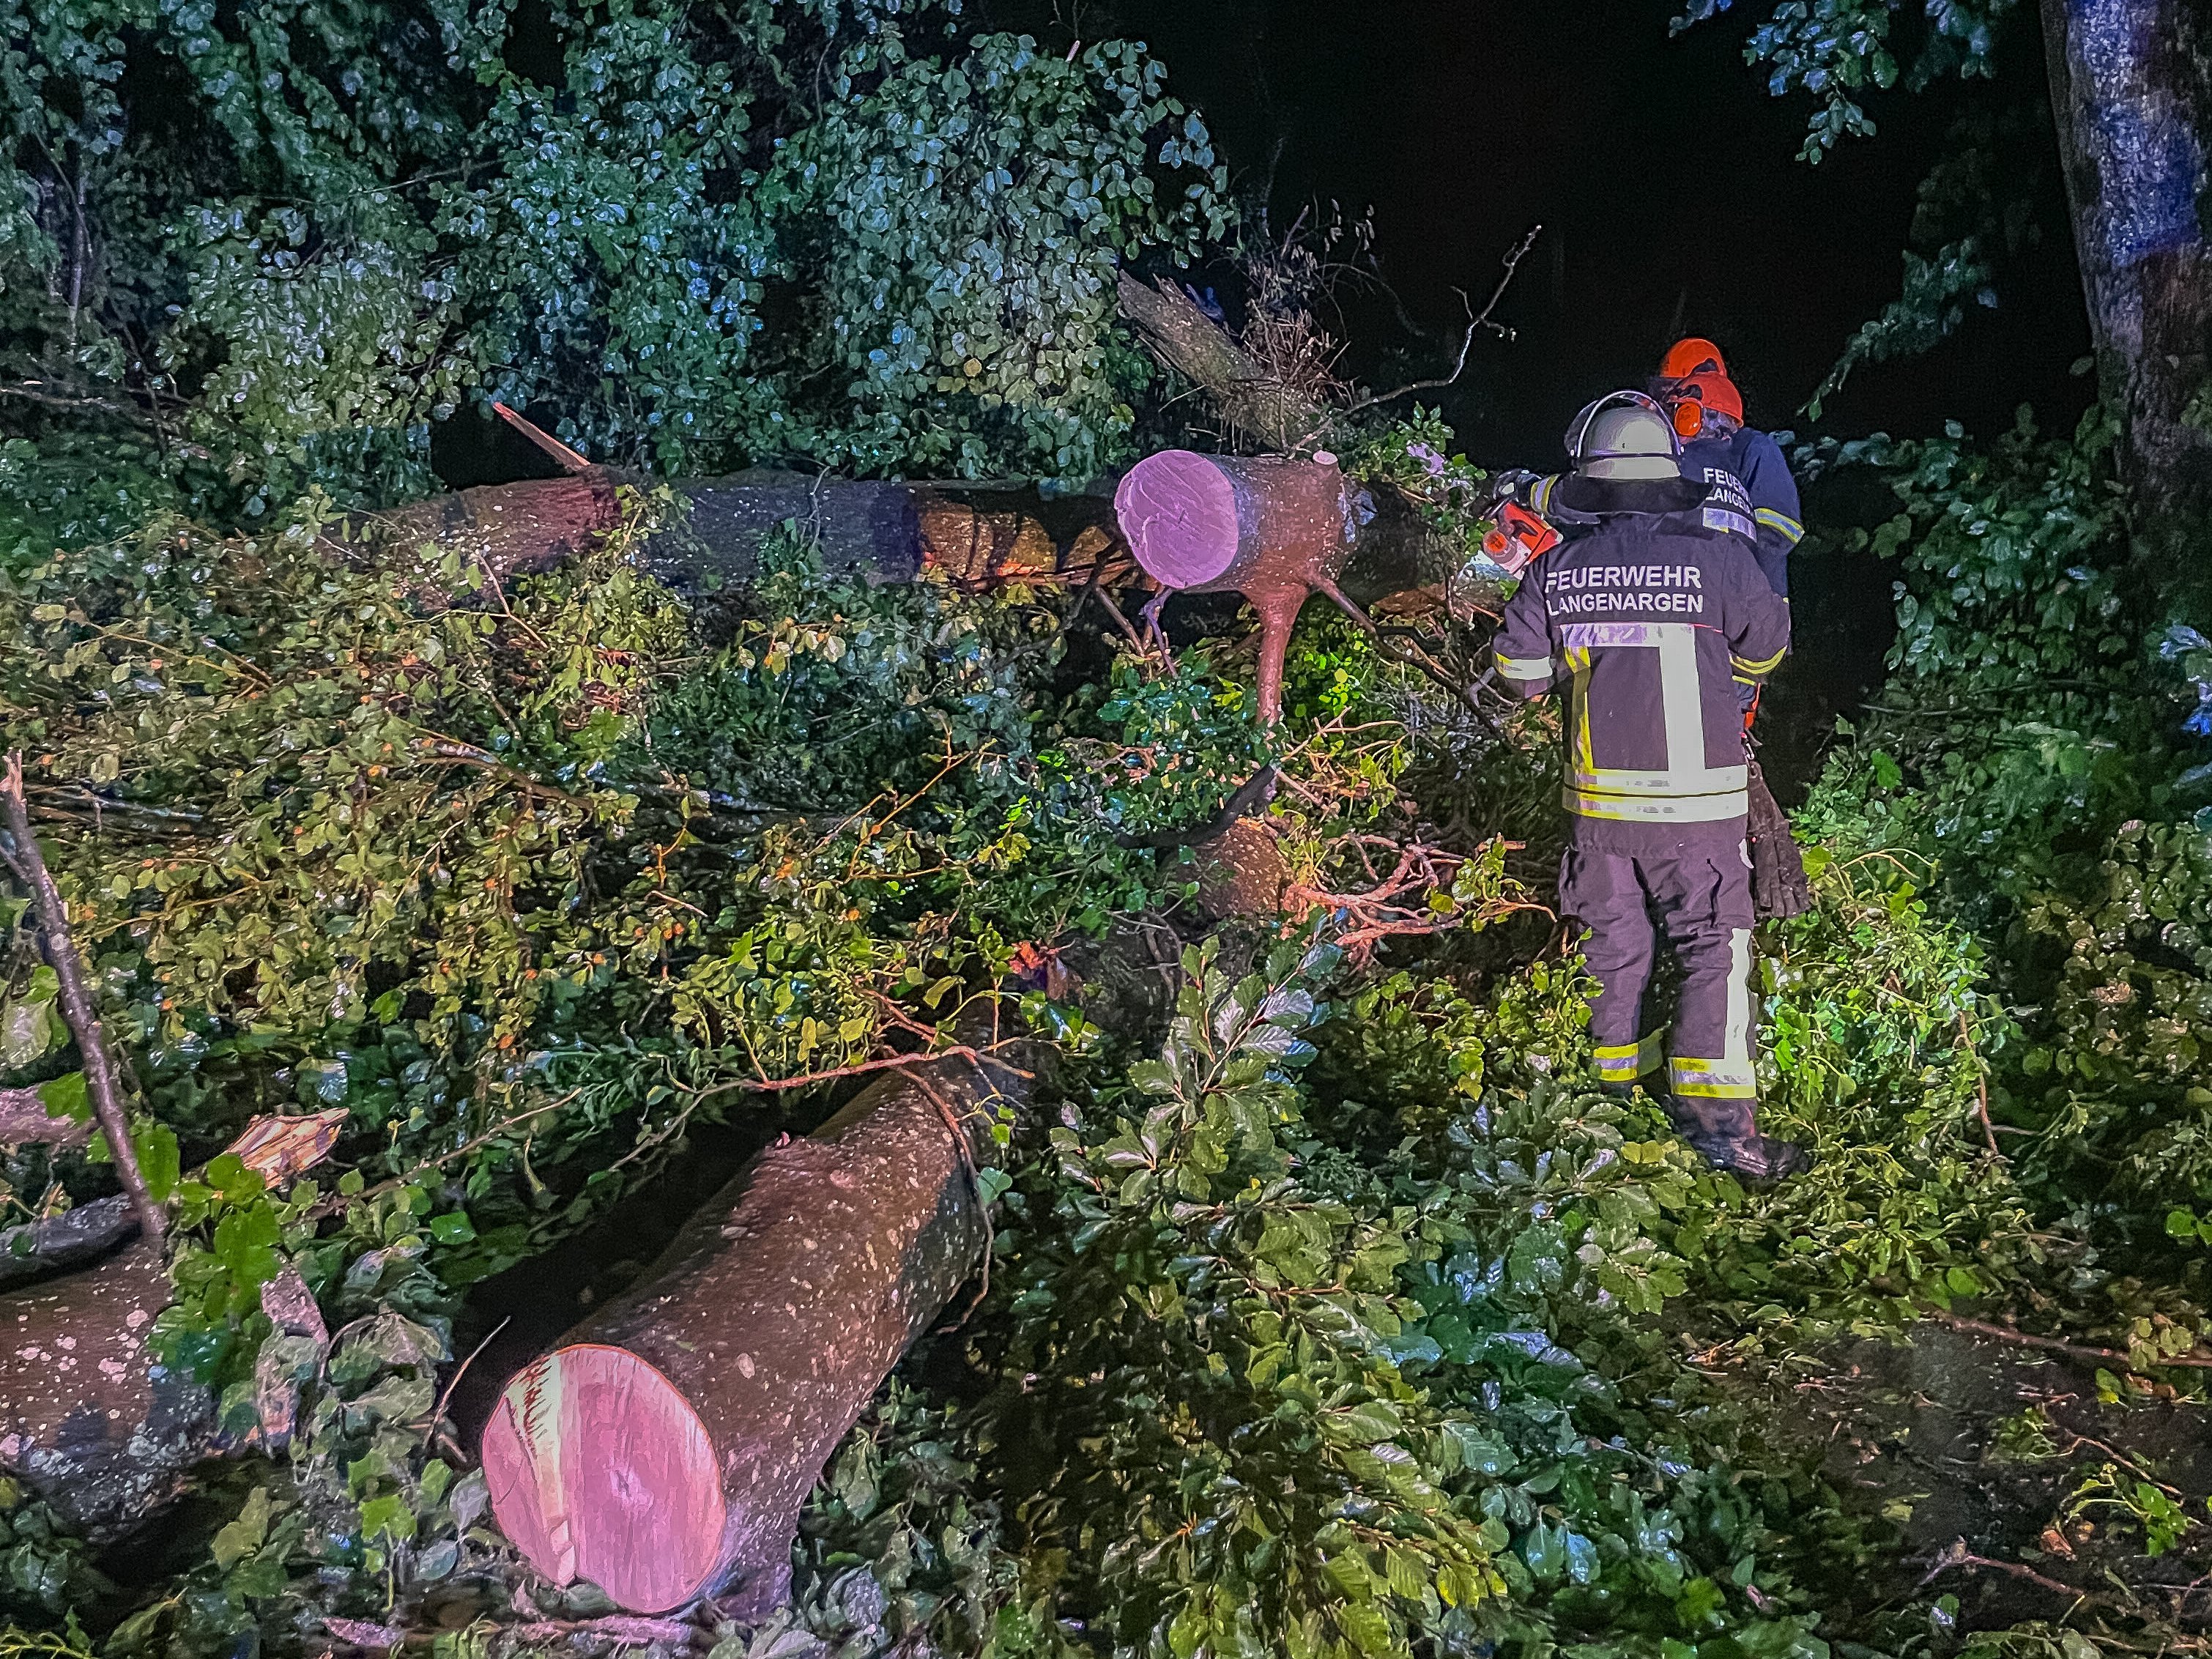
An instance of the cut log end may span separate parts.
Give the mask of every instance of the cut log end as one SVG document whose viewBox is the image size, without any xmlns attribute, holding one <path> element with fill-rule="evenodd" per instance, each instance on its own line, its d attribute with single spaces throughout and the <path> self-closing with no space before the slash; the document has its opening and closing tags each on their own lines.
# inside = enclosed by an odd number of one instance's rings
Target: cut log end
<svg viewBox="0 0 2212 1659">
<path fill-rule="evenodd" d="M 727 1504 L 711 1437 L 692 1406 L 660 1371 L 630 1352 L 608 1346 L 587 1344 L 566 1346 L 535 1362 L 511 1382 L 483 1437 L 483 1458 L 495 1514 L 502 1530 L 526 1558 L 561 1582 L 588 1579 L 624 1607 L 655 1613 L 682 1607 L 713 1586 L 723 1565 Z"/>
<path fill-rule="evenodd" d="M 1228 477 L 1207 457 L 1186 451 L 1164 451 L 1144 459 L 1130 470 L 1115 490 L 1115 513 L 1137 560 L 1148 574 L 1170 589 L 1186 589 L 1216 581 L 1228 572 L 1239 550 L 1240 532 L 1235 490 Z"/>
</svg>

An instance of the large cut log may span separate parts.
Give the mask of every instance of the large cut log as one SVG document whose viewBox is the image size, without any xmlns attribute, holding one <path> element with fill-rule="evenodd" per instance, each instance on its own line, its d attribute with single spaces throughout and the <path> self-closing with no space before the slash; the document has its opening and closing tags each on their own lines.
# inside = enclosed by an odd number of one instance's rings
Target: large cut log
<svg viewBox="0 0 2212 1659">
<path fill-rule="evenodd" d="M 210 1391 L 153 1363 L 146 1342 L 152 1322 L 173 1294 L 160 1243 L 143 1239 L 92 1270 L 0 1296 L 0 1468 L 49 1503 L 69 1525 L 97 1538 L 129 1525 L 178 1493 L 188 1470 L 214 1446 L 214 1401 Z"/>
<path fill-rule="evenodd" d="M 1117 285 L 1118 306 L 1154 359 L 1195 385 L 1231 428 L 1271 451 L 1308 453 L 1328 444 L 1340 415 L 1279 380 L 1242 346 L 1219 320 L 1200 307 L 1182 286 L 1164 276 L 1148 283 L 1124 270 Z M 1363 605 L 1425 587 L 1440 587 L 1459 574 L 1465 551 L 1436 530 L 1404 491 L 1379 483 L 1358 492 L 1359 523 L 1356 541 L 1340 581 L 1345 593 Z"/>
<path fill-rule="evenodd" d="M 746 582 L 757 574 L 762 545 L 780 526 L 793 520 L 817 542 L 828 571 L 903 581 L 929 567 L 959 582 L 1085 579 L 1103 564 L 1107 576 L 1127 560 L 1107 502 L 1093 496 L 1062 496 L 1048 502 L 1030 490 L 848 479 L 760 471 L 667 484 L 683 508 L 645 544 L 647 567 L 681 590 Z M 380 513 L 349 514 L 325 532 L 332 545 L 348 553 L 433 545 L 502 580 L 549 569 L 581 552 L 622 522 L 622 489 L 647 483 L 605 468 L 568 476 L 464 489 Z"/>
<path fill-rule="evenodd" d="M 823 1465 L 891 1368 L 977 1267 L 988 1232 L 974 1173 L 994 1147 L 988 1126 L 1014 1078 L 962 1060 L 880 1080 L 807 1139 L 783 1140 L 761 1154 L 690 1221 L 635 1290 L 611 1302 L 511 1382 L 485 1431 L 482 1455 L 498 1524 L 530 1563 L 556 1583 L 588 1579 L 633 1612 L 662 1613 L 728 1586 L 744 1610 L 763 1613 L 785 1597 L 799 1508 Z"/>
<path fill-rule="evenodd" d="M 1332 594 L 1360 526 L 1362 502 L 1330 457 L 1231 458 L 1179 450 L 1162 452 L 1141 460 L 1123 477 L 1115 495 L 1115 513 L 1137 561 L 1165 592 L 1239 592 L 1255 606 L 1263 627 L 1258 663 L 1258 698 L 1262 718 L 1272 724 L 1279 715 L 1282 671 L 1291 631 L 1304 600 L 1316 591 Z"/>
<path fill-rule="evenodd" d="M 0 1469 L 48 1502 L 68 1524 L 98 1540 L 130 1528 L 181 1492 L 192 1466 L 221 1450 L 213 1391 L 155 1363 L 147 1344 L 154 1322 L 174 1295 L 161 1239 L 140 1236 L 140 1217 L 129 1194 L 90 1200 L 56 1217 L 0 1231 L 0 1284 L 15 1286 L 33 1275 L 67 1274 L 0 1293 Z M 280 1188 L 327 1155 L 348 1113 L 336 1109 L 318 1114 L 256 1118 L 225 1151 Z M 264 1285 L 263 1306 L 274 1316 L 270 1285 Z"/>
<path fill-rule="evenodd" d="M 1115 513 L 1139 564 L 1165 587 L 1198 592 L 1289 586 L 1304 592 L 1339 573 L 1359 527 L 1355 497 L 1333 460 L 1306 457 L 1234 458 L 1171 449 L 1142 459 L 1124 476 L 1115 495 Z"/>
</svg>

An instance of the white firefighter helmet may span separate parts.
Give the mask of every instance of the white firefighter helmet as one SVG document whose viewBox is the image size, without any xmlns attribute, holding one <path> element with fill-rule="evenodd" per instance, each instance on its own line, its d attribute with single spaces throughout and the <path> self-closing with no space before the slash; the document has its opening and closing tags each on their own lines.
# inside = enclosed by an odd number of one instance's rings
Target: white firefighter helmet
<svg viewBox="0 0 2212 1659">
<path fill-rule="evenodd" d="M 1653 398 L 1638 391 L 1623 390 L 1606 394 L 1583 408 L 1565 434 L 1566 448 L 1577 474 L 1595 479 L 1614 481 L 1668 479 L 1680 477 L 1680 441 L 1665 411 Z"/>
</svg>

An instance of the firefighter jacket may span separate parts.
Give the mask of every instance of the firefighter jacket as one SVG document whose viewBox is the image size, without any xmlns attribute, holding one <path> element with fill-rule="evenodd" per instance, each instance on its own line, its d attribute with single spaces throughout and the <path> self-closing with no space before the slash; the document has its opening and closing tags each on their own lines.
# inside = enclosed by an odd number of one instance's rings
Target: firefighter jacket
<svg viewBox="0 0 2212 1659">
<path fill-rule="evenodd" d="M 1798 490 L 1778 443 L 1765 432 L 1742 427 L 1726 437 L 1700 437 L 1684 444 L 1681 463 L 1685 477 L 1704 483 L 1723 472 L 1739 483 L 1747 495 L 1756 526 L 1759 565 L 1777 592 L 1788 598 L 1788 556 L 1803 536 Z"/>
<path fill-rule="evenodd" d="M 1607 514 L 1599 504 L 1620 489 L 1566 472 L 1534 479 L 1517 492 L 1516 496 L 1565 536 L 1576 535 L 1603 522 Z M 1679 501 L 1698 505 L 1704 527 L 1735 535 L 1756 556 L 1760 544 L 1760 532 L 1752 501 L 1745 486 L 1733 475 L 1720 470 L 1692 469 L 1685 462 L 1684 475 L 1696 488 L 1689 493 L 1676 492 Z M 1647 504 L 1662 507 L 1666 504 L 1655 500 Z"/>
<path fill-rule="evenodd" d="M 1686 480 L 1605 485 L 1572 477 L 1560 487 L 1569 506 L 1592 522 L 1531 564 L 1505 609 L 1493 648 L 1503 682 L 1523 698 L 1540 696 L 1557 682 L 1567 685 L 1565 805 L 1578 818 L 1674 829 L 1744 818 L 1748 810 L 1739 684 L 1755 685 L 1778 665 L 1790 643 L 1789 605 L 1768 584 L 1741 532 L 1716 520 L 1735 516 L 1730 507 L 1708 505 L 1709 487 Z"/>
</svg>

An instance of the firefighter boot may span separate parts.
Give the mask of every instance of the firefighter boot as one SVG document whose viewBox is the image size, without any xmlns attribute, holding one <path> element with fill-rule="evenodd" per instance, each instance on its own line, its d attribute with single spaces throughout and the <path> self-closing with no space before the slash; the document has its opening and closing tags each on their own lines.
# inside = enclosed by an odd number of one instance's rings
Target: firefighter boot
<svg viewBox="0 0 2212 1659">
<path fill-rule="evenodd" d="M 1715 1168 L 1732 1172 L 1748 1184 L 1764 1184 L 1807 1172 L 1814 1165 L 1814 1156 L 1800 1144 L 1755 1133 L 1739 1139 L 1711 1139 L 1692 1133 L 1685 1136 L 1686 1142 Z"/>
<path fill-rule="evenodd" d="M 1675 1093 L 1667 1097 L 1666 1111 L 1686 1142 L 1714 1168 L 1730 1171 L 1749 1183 L 1764 1183 L 1802 1173 L 1813 1167 L 1813 1156 L 1798 1144 L 1761 1133 L 1757 1128 L 1753 1103 L 1746 1099 Z"/>
<path fill-rule="evenodd" d="M 1810 1159 L 1799 1146 L 1760 1133 L 1756 1124 L 1756 1074 L 1752 1048 L 1753 1019 L 1750 992 L 1752 905 L 1749 857 L 1741 843 L 1726 850 L 1709 849 L 1702 858 L 1684 854 L 1663 866 L 1665 881 L 1655 884 L 1667 935 L 1684 972 L 1669 1063 L 1670 1115 L 1692 1147 L 1714 1165 L 1753 1182 L 1779 1179 L 1810 1167 Z"/>
</svg>

